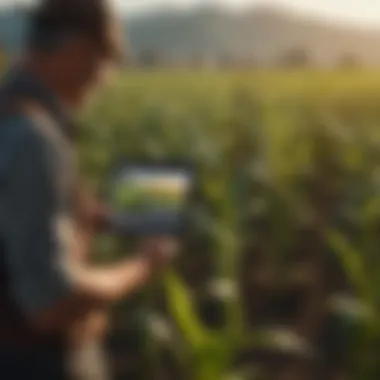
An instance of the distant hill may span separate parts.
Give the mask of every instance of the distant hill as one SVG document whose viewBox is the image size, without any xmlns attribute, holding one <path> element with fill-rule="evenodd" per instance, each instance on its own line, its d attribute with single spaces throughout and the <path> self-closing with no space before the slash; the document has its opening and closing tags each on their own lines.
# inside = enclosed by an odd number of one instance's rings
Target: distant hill
<svg viewBox="0 0 380 380">
<path fill-rule="evenodd" d="M 317 63 L 328 64 L 335 62 L 345 56 L 355 57 L 365 65 L 380 65 L 380 30 L 362 30 L 358 28 L 338 26 L 320 21 L 305 19 L 285 11 L 263 8 L 257 8 L 240 13 L 233 13 L 222 9 L 210 8 L 199 8 L 189 12 L 166 9 L 162 11 L 126 18 L 125 23 L 125 33 L 135 55 L 152 52 L 168 58 L 192 59 L 196 57 L 215 59 L 225 55 L 234 58 L 254 58 L 258 63 L 277 60 L 289 51 L 297 49 L 307 52 L 311 60 Z M 6 48 L 12 50 L 19 48 L 22 34 L 25 27 L 25 20 L 21 12 L 2 12 L 0 16 L 0 43 Z"/>
</svg>

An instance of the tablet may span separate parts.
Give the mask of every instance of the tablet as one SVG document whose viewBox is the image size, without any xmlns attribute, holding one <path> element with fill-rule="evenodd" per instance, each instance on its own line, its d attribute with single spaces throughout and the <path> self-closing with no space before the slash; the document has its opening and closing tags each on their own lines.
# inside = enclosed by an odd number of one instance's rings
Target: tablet
<svg viewBox="0 0 380 380">
<path fill-rule="evenodd" d="M 114 170 L 111 176 L 108 195 L 112 212 L 111 229 L 125 235 L 145 235 L 180 234 L 186 231 L 190 198 L 195 186 L 195 173 L 190 165 L 177 163 L 137 162 L 130 162 L 126 161 Z"/>
</svg>

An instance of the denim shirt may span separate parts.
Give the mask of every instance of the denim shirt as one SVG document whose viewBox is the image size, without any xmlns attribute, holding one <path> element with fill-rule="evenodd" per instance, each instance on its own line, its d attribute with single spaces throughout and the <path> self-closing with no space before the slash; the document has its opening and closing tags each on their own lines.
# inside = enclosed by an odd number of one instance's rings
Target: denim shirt
<svg viewBox="0 0 380 380">
<path fill-rule="evenodd" d="M 68 254 L 72 230 L 70 223 L 70 212 L 68 204 L 68 187 L 62 188 L 60 179 L 67 176 L 70 167 L 68 153 L 57 144 L 53 144 L 40 130 L 37 120 L 33 120 L 27 115 L 20 112 L 0 119 L 0 235 L 6 245 L 5 259 L 10 279 L 10 292 L 14 302 L 26 318 L 54 305 L 71 293 L 71 284 L 63 263 Z M 30 98 L 39 103 L 47 110 L 54 121 L 49 127 L 54 128 L 65 139 L 69 137 L 70 120 L 69 116 L 52 93 L 30 74 L 20 68 L 15 68 L 4 77 L 0 87 L 0 97 Z"/>
</svg>

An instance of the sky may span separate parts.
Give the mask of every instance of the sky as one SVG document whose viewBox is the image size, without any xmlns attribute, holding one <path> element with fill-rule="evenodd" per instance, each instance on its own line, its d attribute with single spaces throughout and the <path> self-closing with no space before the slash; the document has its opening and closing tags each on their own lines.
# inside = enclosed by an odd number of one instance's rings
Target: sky
<svg viewBox="0 0 380 380">
<path fill-rule="evenodd" d="M 353 23 L 361 26 L 380 27 L 380 0 L 112 0 L 117 7 L 129 13 L 139 12 L 143 10 L 147 10 L 157 8 L 161 6 L 173 6 L 181 8 L 187 8 L 196 5 L 202 5 L 213 4 L 226 6 L 237 9 L 243 9 L 247 6 L 264 5 L 274 6 L 278 5 L 284 8 L 289 8 L 307 16 L 314 16 L 328 19 L 333 21 Z M 0 0 L 0 5 L 6 5 L 25 2 L 29 3 L 36 0 Z"/>
<path fill-rule="evenodd" d="M 163 5 L 172 5 L 185 8 L 193 5 L 202 4 L 218 4 L 238 9 L 251 5 L 276 5 L 298 11 L 307 15 L 315 16 L 339 21 L 340 22 L 346 22 L 358 24 L 362 26 L 375 26 L 380 27 L 380 0 L 114 0 L 118 6 L 122 6 L 126 10 L 130 12 L 143 9 L 147 9 Z"/>
</svg>

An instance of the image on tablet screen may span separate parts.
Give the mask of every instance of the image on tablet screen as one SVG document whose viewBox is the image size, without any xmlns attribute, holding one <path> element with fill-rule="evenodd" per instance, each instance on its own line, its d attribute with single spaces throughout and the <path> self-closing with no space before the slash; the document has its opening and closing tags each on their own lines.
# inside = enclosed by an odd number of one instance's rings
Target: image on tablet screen
<svg viewBox="0 0 380 380">
<path fill-rule="evenodd" d="M 136 167 L 134 168 L 128 168 L 120 172 L 115 185 L 113 195 L 113 202 L 118 211 L 127 214 L 139 214 L 174 213 L 181 212 L 185 206 L 187 195 L 191 182 L 189 174 L 182 170 L 141 168 Z"/>
</svg>

